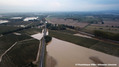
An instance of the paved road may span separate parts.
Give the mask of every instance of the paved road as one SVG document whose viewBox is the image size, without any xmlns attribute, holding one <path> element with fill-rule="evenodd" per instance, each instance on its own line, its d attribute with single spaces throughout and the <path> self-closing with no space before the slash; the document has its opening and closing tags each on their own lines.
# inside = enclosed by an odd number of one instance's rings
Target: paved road
<svg viewBox="0 0 119 67">
<path fill-rule="evenodd" d="M 44 62 L 45 58 L 44 60 L 45 56 L 45 39 L 43 37 L 42 41 L 42 45 L 40 58 L 40 63 L 39 67 L 44 67 Z"/>
<path fill-rule="evenodd" d="M 39 67 L 44 67 L 45 57 L 45 45 L 46 45 L 44 36 L 46 36 L 46 22 L 43 24 L 45 25 L 44 34 L 42 40 L 41 39 L 42 45 L 41 49 L 40 62 Z"/>
</svg>

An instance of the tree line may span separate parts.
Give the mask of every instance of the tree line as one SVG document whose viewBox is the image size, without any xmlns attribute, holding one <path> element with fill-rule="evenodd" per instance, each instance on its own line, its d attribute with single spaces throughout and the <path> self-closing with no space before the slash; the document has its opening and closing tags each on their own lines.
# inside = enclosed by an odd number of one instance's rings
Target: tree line
<svg viewBox="0 0 119 67">
<path fill-rule="evenodd" d="M 61 24 L 55 24 L 47 23 L 47 28 L 53 30 L 66 30 L 66 28 L 72 29 L 76 29 L 78 28 L 73 26 Z"/>
</svg>

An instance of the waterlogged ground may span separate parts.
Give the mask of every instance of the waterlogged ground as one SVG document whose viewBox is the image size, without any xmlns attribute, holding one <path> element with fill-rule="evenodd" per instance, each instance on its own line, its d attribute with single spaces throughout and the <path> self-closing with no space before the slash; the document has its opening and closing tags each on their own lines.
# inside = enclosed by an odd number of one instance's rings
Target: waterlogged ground
<svg viewBox="0 0 119 67">
<path fill-rule="evenodd" d="M 35 20 L 39 18 L 37 17 L 28 17 L 24 19 L 24 21 Z"/>
<path fill-rule="evenodd" d="M 8 23 L 10 21 L 6 20 L 0 20 L 0 24 L 4 23 Z"/>
<path fill-rule="evenodd" d="M 84 47 L 71 43 L 61 40 L 54 38 L 52 38 L 52 40 L 47 46 L 47 55 L 48 55 L 47 59 L 48 63 L 46 63 L 47 65 L 45 66 L 50 67 L 79 67 L 74 64 L 89 64 L 93 63 L 98 64 L 104 64 L 102 63 L 107 64 L 117 64 L 119 65 L 119 58 L 114 56 L 113 56 L 100 52 L 90 49 Z M 43 35 L 43 33 L 39 33 L 31 36 L 35 38 L 39 40 L 40 40 Z M 119 66 L 113 66 L 114 67 L 119 67 Z M 82 67 L 86 67 L 84 66 L 79 66 Z M 110 66 L 106 66 L 104 67 L 108 67 Z M 91 65 L 90 67 L 92 67 Z"/>
<path fill-rule="evenodd" d="M 78 33 L 73 35 L 78 36 L 88 38 L 92 38 L 92 37 L 85 35 L 83 35 Z"/>
<path fill-rule="evenodd" d="M 93 63 L 98 64 L 104 64 L 102 63 L 107 64 L 117 64 L 119 65 L 119 58 L 114 56 L 113 56 L 100 52 L 94 50 L 79 46 L 75 44 L 74 44 L 64 41 L 54 38 L 52 38 L 52 40 L 47 46 L 47 51 L 48 55 L 52 57 L 56 62 L 52 62 L 52 61 L 49 63 L 57 63 L 53 65 L 55 65 L 55 67 L 77 67 L 79 66 L 74 65 L 78 63 L 79 64 L 89 64 Z M 114 67 L 119 67 L 119 66 L 113 66 Z M 81 66 L 84 67 L 86 66 Z M 105 67 L 107 67 L 106 65 Z"/>
</svg>

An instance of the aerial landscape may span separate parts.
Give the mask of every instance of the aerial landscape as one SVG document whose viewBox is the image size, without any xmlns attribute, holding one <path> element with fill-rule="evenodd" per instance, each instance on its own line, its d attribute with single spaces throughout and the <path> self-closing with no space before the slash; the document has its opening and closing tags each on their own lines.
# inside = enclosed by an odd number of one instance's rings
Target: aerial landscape
<svg viewBox="0 0 119 67">
<path fill-rule="evenodd" d="M 0 67 L 119 67 L 119 1 L 117 0 L 83 0 L 85 1 L 79 0 L 0 0 Z"/>
</svg>

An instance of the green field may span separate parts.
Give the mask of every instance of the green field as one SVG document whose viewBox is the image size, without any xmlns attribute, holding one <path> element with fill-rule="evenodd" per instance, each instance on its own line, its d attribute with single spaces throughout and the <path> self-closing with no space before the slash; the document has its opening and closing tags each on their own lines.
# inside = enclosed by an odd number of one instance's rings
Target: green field
<svg viewBox="0 0 119 67">
<path fill-rule="evenodd" d="M 0 34 L 6 32 L 14 30 L 21 28 L 19 27 L 8 26 L 4 26 L 0 25 Z"/>
<path fill-rule="evenodd" d="M 29 35 L 30 35 L 36 34 L 43 31 L 39 28 L 30 28 L 28 29 L 23 30 L 18 32 L 21 33 Z"/>
<path fill-rule="evenodd" d="M 32 38 L 30 37 L 25 35 L 25 34 L 18 36 L 19 35 L 9 34 L 1 37 L 0 38 L 0 50 L 4 50 L 8 49 L 11 45 L 17 41 L 17 42 L 23 40 Z"/>
<path fill-rule="evenodd" d="M 93 34 L 94 30 L 98 30 L 110 32 L 115 33 L 119 33 L 119 28 L 108 27 L 104 26 L 97 26 L 92 25 L 88 26 L 82 30 L 82 31 L 86 32 L 91 33 Z"/>
<path fill-rule="evenodd" d="M 21 42 L 16 45 L 12 50 L 11 49 L 9 53 L 8 51 L 8 54 L 13 63 L 19 67 L 21 67 L 28 64 L 28 63 L 32 63 L 31 62 L 35 61 L 37 54 L 39 42 L 38 40 L 31 40 L 29 41 Z"/>
<path fill-rule="evenodd" d="M 8 53 L 4 55 L 1 64 L 0 62 L 0 67 L 21 67 L 26 65 L 30 63 L 35 60 L 37 53 L 39 42 L 39 41 L 32 38 L 27 35 L 24 34 L 20 35 L 15 35 L 11 33 L 12 34 L 3 35 L 5 36 L 0 37 L 0 55 L 3 53 L 16 42 L 18 42 L 11 50 L 7 52 Z"/>
</svg>

